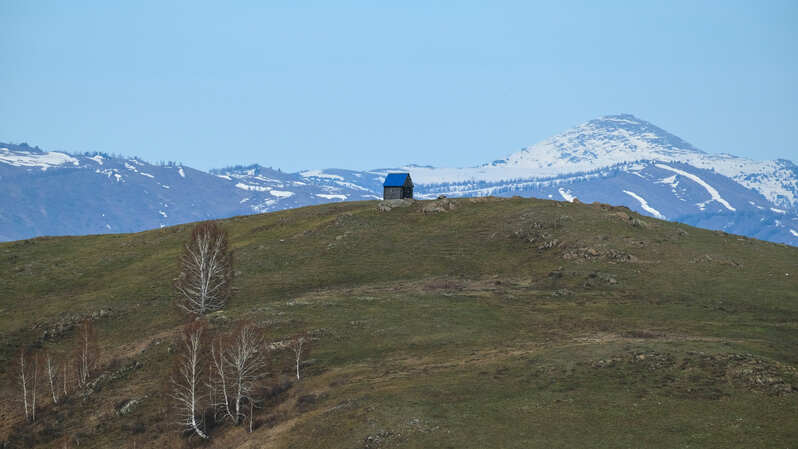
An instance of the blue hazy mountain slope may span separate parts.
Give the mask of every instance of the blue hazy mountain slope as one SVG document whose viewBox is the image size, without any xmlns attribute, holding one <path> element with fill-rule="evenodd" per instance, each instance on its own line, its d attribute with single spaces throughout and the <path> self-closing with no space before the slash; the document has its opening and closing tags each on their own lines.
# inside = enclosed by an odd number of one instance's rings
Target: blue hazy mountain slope
<svg viewBox="0 0 798 449">
<path fill-rule="evenodd" d="M 441 168 L 412 165 L 363 171 L 341 169 L 307 170 L 293 174 L 257 165 L 229 167 L 205 172 L 174 164 L 152 164 L 136 159 L 97 154 L 78 155 L 46 151 L 25 145 L 0 144 L 0 240 L 9 240 L 48 235 L 130 232 L 199 220 L 271 211 L 334 201 L 351 201 L 381 198 L 383 177 L 390 171 L 411 172 L 419 198 L 433 198 L 441 194 L 452 196 L 519 195 L 570 201 L 595 202 L 623 205 L 650 216 L 798 246 L 798 166 L 787 160 L 755 161 L 726 154 L 709 154 L 654 125 L 627 113 L 592 120 L 490 164 L 467 168 Z"/>
</svg>

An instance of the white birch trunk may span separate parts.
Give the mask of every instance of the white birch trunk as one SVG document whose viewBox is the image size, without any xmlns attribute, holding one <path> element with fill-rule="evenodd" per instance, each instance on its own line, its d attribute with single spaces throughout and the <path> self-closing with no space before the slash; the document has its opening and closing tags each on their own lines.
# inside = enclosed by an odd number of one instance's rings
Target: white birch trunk
<svg viewBox="0 0 798 449">
<path fill-rule="evenodd" d="M 52 362 L 52 356 L 48 353 L 46 356 L 46 363 L 49 383 L 52 399 L 54 404 L 58 404 L 58 390 L 56 385 L 57 367 L 54 366 Z"/>
<path fill-rule="evenodd" d="M 199 406 L 199 391 L 201 372 L 200 358 L 202 329 L 192 329 L 187 334 L 184 342 L 185 348 L 185 353 L 180 363 L 178 377 L 171 380 L 174 388 L 172 396 L 178 405 L 178 424 L 193 431 L 203 439 L 209 438 L 202 430 L 197 418 L 197 413 Z"/>
<path fill-rule="evenodd" d="M 20 389 L 21 387 L 24 409 L 25 417 L 26 421 L 30 419 L 30 415 L 28 403 L 28 381 L 29 383 L 28 373 L 26 372 L 25 355 L 24 351 L 20 351 L 19 362 L 18 360 L 19 377 Z"/>
<path fill-rule="evenodd" d="M 38 357 L 34 355 L 33 365 L 34 363 L 34 371 L 32 388 L 31 409 L 31 420 L 35 423 L 36 413 L 36 400 L 37 396 L 36 394 L 36 390 L 38 383 L 38 374 L 39 368 Z"/>
</svg>

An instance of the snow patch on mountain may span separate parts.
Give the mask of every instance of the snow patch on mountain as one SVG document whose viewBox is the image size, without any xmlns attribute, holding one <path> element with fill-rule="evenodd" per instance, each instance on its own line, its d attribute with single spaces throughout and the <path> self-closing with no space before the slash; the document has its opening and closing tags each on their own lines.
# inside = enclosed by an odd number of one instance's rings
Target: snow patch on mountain
<svg viewBox="0 0 798 449">
<path fill-rule="evenodd" d="M 664 164 L 655 164 L 656 167 L 674 172 L 691 180 L 702 186 L 710 195 L 711 199 L 703 203 L 699 203 L 699 207 L 703 210 L 703 208 L 709 201 L 717 201 L 732 212 L 737 210 L 729 204 L 726 200 L 722 198 L 718 191 L 699 177 L 686 171 L 674 168 Z"/>
<path fill-rule="evenodd" d="M 559 187 L 558 191 L 561 196 L 567 201 L 569 202 L 573 202 L 576 197 L 569 191 L 565 189 Z"/>
<path fill-rule="evenodd" d="M 282 198 L 285 198 L 290 197 L 294 195 L 294 192 L 287 191 L 271 190 L 269 193 L 274 196 Z"/>
<path fill-rule="evenodd" d="M 242 183 L 236 183 L 235 187 L 243 190 L 256 191 L 266 192 L 272 189 L 268 188 L 270 187 L 266 187 L 254 185 L 250 185 Z"/>
<path fill-rule="evenodd" d="M 315 194 L 316 197 L 332 200 L 333 199 L 342 200 L 346 200 L 348 196 L 341 194 Z"/>
<path fill-rule="evenodd" d="M 656 182 L 658 183 L 670 185 L 673 189 L 677 187 L 679 183 L 677 179 L 677 175 L 672 175 L 674 176 L 667 177 L 662 179 Z"/>
<path fill-rule="evenodd" d="M 56 167 L 68 164 L 79 165 L 78 159 L 63 153 L 55 152 L 12 151 L 7 148 L 0 148 L 0 163 L 4 163 L 10 165 L 20 167 L 37 167 L 44 171 L 52 167 Z"/>
<path fill-rule="evenodd" d="M 646 200 L 632 191 L 624 190 L 623 192 L 632 197 L 636 199 L 644 210 L 650 213 L 657 218 L 665 220 L 667 218 L 657 210 L 650 206 Z"/>
<path fill-rule="evenodd" d="M 315 177 L 316 178 L 326 178 L 339 180 L 344 181 L 343 177 L 339 175 L 324 173 L 324 170 L 308 170 L 299 173 L 302 177 L 309 178 Z"/>
</svg>

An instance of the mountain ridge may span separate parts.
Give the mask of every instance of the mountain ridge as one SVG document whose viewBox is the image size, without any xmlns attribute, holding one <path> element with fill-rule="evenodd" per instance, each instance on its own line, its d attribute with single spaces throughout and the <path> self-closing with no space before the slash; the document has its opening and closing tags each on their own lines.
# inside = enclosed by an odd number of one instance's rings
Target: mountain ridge
<svg viewBox="0 0 798 449">
<path fill-rule="evenodd" d="M 381 198 L 381 182 L 387 172 L 399 170 L 412 172 L 418 198 L 434 198 L 438 196 L 523 196 L 624 205 L 652 217 L 686 222 L 757 238 L 798 245 L 798 166 L 788 160 L 756 161 L 727 154 L 708 154 L 685 140 L 631 114 L 615 114 L 591 120 L 493 162 L 473 167 L 453 168 L 413 165 L 369 170 L 313 169 L 290 173 L 256 164 L 201 171 L 179 163 L 152 164 L 135 157 L 129 158 L 99 153 L 82 154 L 48 151 L 26 145 L 0 144 L 0 206 L 0 240 L 12 240 L 36 236 L 137 231 L 193 221 L 280 210 L 335 201 L 373 200 Z M 70 187 L 63 190 L 54 178 Z"/>
</svg>

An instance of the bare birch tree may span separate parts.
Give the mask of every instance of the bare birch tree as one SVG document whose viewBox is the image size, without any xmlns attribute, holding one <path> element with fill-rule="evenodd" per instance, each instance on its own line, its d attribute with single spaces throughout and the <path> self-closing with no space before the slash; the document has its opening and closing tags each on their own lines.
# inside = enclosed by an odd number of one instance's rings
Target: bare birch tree
<svg viewBox="0 0 798 449">
<path fill-rule="evenodd" d="M 211 344 L 211 366 L 212 372 L 210 386 L 209 384 L 210 392 L 211 404 L 217 412 L 222 414 L 224 418 L 228 418 L 235 422 L 235 416 L 232 411 L 231 406 L 229 387 L 230 379 L 230 371 L 225 358 L 226 353 L 229 342 L 222 334 Z"/>
<path fill-rule="evenodd" d="M 237 425 L 244 414 L 242 407 L 243 400 L 251 403 L 255 401 L 254 393 L 259 381 L 265 374 L 266 360 L 264 356 L 264 343 L 261 330 L 250 324 L 243 324 L 235 331 L 233 343 L 228 349 L 227 360 L 232 372 L 233 387 L 235 391 L 234 404 Z"/>
<path fill-rule="evenodd" d="M 264 341 L 262 331 L 251 323 L 244 323 L 239 325 L 228 339 L 220 337 L 212 348 L 211 352 L 214 369 L 216 373 L 214 384 L 215 395 L 218 399 L 216 406 L 221 410 L 222 414 L 229 418 L 237 425 L 246 415 L 243 407 L 248 402 L 250 406 L 250 421 L 256 400 L 255 393 L 261 380 L 265 377 L 267 365 Z"/>
<path fill-rule="evenodd" d="M 20 350 L 16 360 L 16 376 L 26 421 L 35 422 L 36 416 L 37 387 L 39 382 L 39 374 L 41 362 L 39 353 L 27 351 L 24 348 Z"/>
<path fill-rule="evenodd" d="M 306 334 L 301 334 L 294 337 L 288 341 L 287 345 L 289 349 L 291 349 L 294 354 L 296 373 L 296 379 L 300 381 L 300 368 L 303 356 L 306 356 L 309 350 L 310 337 Z"/>
<path fill-rule="evenodd" d="M 95 331 L 91 321 L 87 319 L 82 322 L 79 329 L 77 347 L 74 355 L 76 366 L 77 382 L 80 387 L 84 386 L 88 381 L 91 375 L 91 371 L 94 369 L 99 358 L 99 348 Z"/>
<path fill-rule="evenodd" d="M 47 352 L 44 357 L 45 358 L 46 368 L 48 378 L 48 382 L 53 402 L 53 404 L 58 404 L 58 398 L 59 394 L 58 387 L 58 371 L 57 362 L 54 362 L 51 352 Z"/>
<path fill-rule="evenodd" d="M 182 429 L 192 431 L 202 438 L 207 440 L 208 436 L 202 429 L 198 417 L 198 413 L 202 413 L 202 368 L 204 364 L 202 359 L 204 348 L 203 334 L 205 326 L 202 322 L 196 321 L 186 326 L 182 337 L 182 345 L 171 381 L 172 388 L 171 397 L 174 401 L 174 405 L 176 412 L 176 422 Z"/>
<path fill-rule="evenodd" d="M 232 281 L 233 273 L 232 255 L 228 248 L 228 239 L 227 234 L 218 224 L 211 222 L 197 224 L 193 229 L 190 240 L 184 247 L 180 260 L 181 271 L 175 282 L 175 287 L 178 293 L 178 307 L 191 314 L 199 315 L 223 309 L 232 291 Z"/>
<path fill-rule="evenodd" d="M 29 392 L 28 394 L 32 382 L 30 370 L 30 356 L 24 349 L 20 349 L 16 362 L 17 368 L 17 378 L 20 392 L 22 396 L 22 401 L 26 421 L 30 419 Z"/>
<path fill-rule="evenodd" d="M 70 362 L 67 356 L 62 361 L 62 367 L 61 374 L 63 386 L 63 397 L 66 397 L 69 393 L 68 387 L 69 385 L 69 374 Z"/>
<path fill-rule="evenodd" d="M 35 423 L 36 417 L 36 410 L 37 390 L 37 386 L 39 382 L 39 369 L 41 364 L 40 361 L 40 356 L 37 352 L 32 356 L 33 366 L 33 373 L 31 393 L 31 421 Z"/>
</svg>

